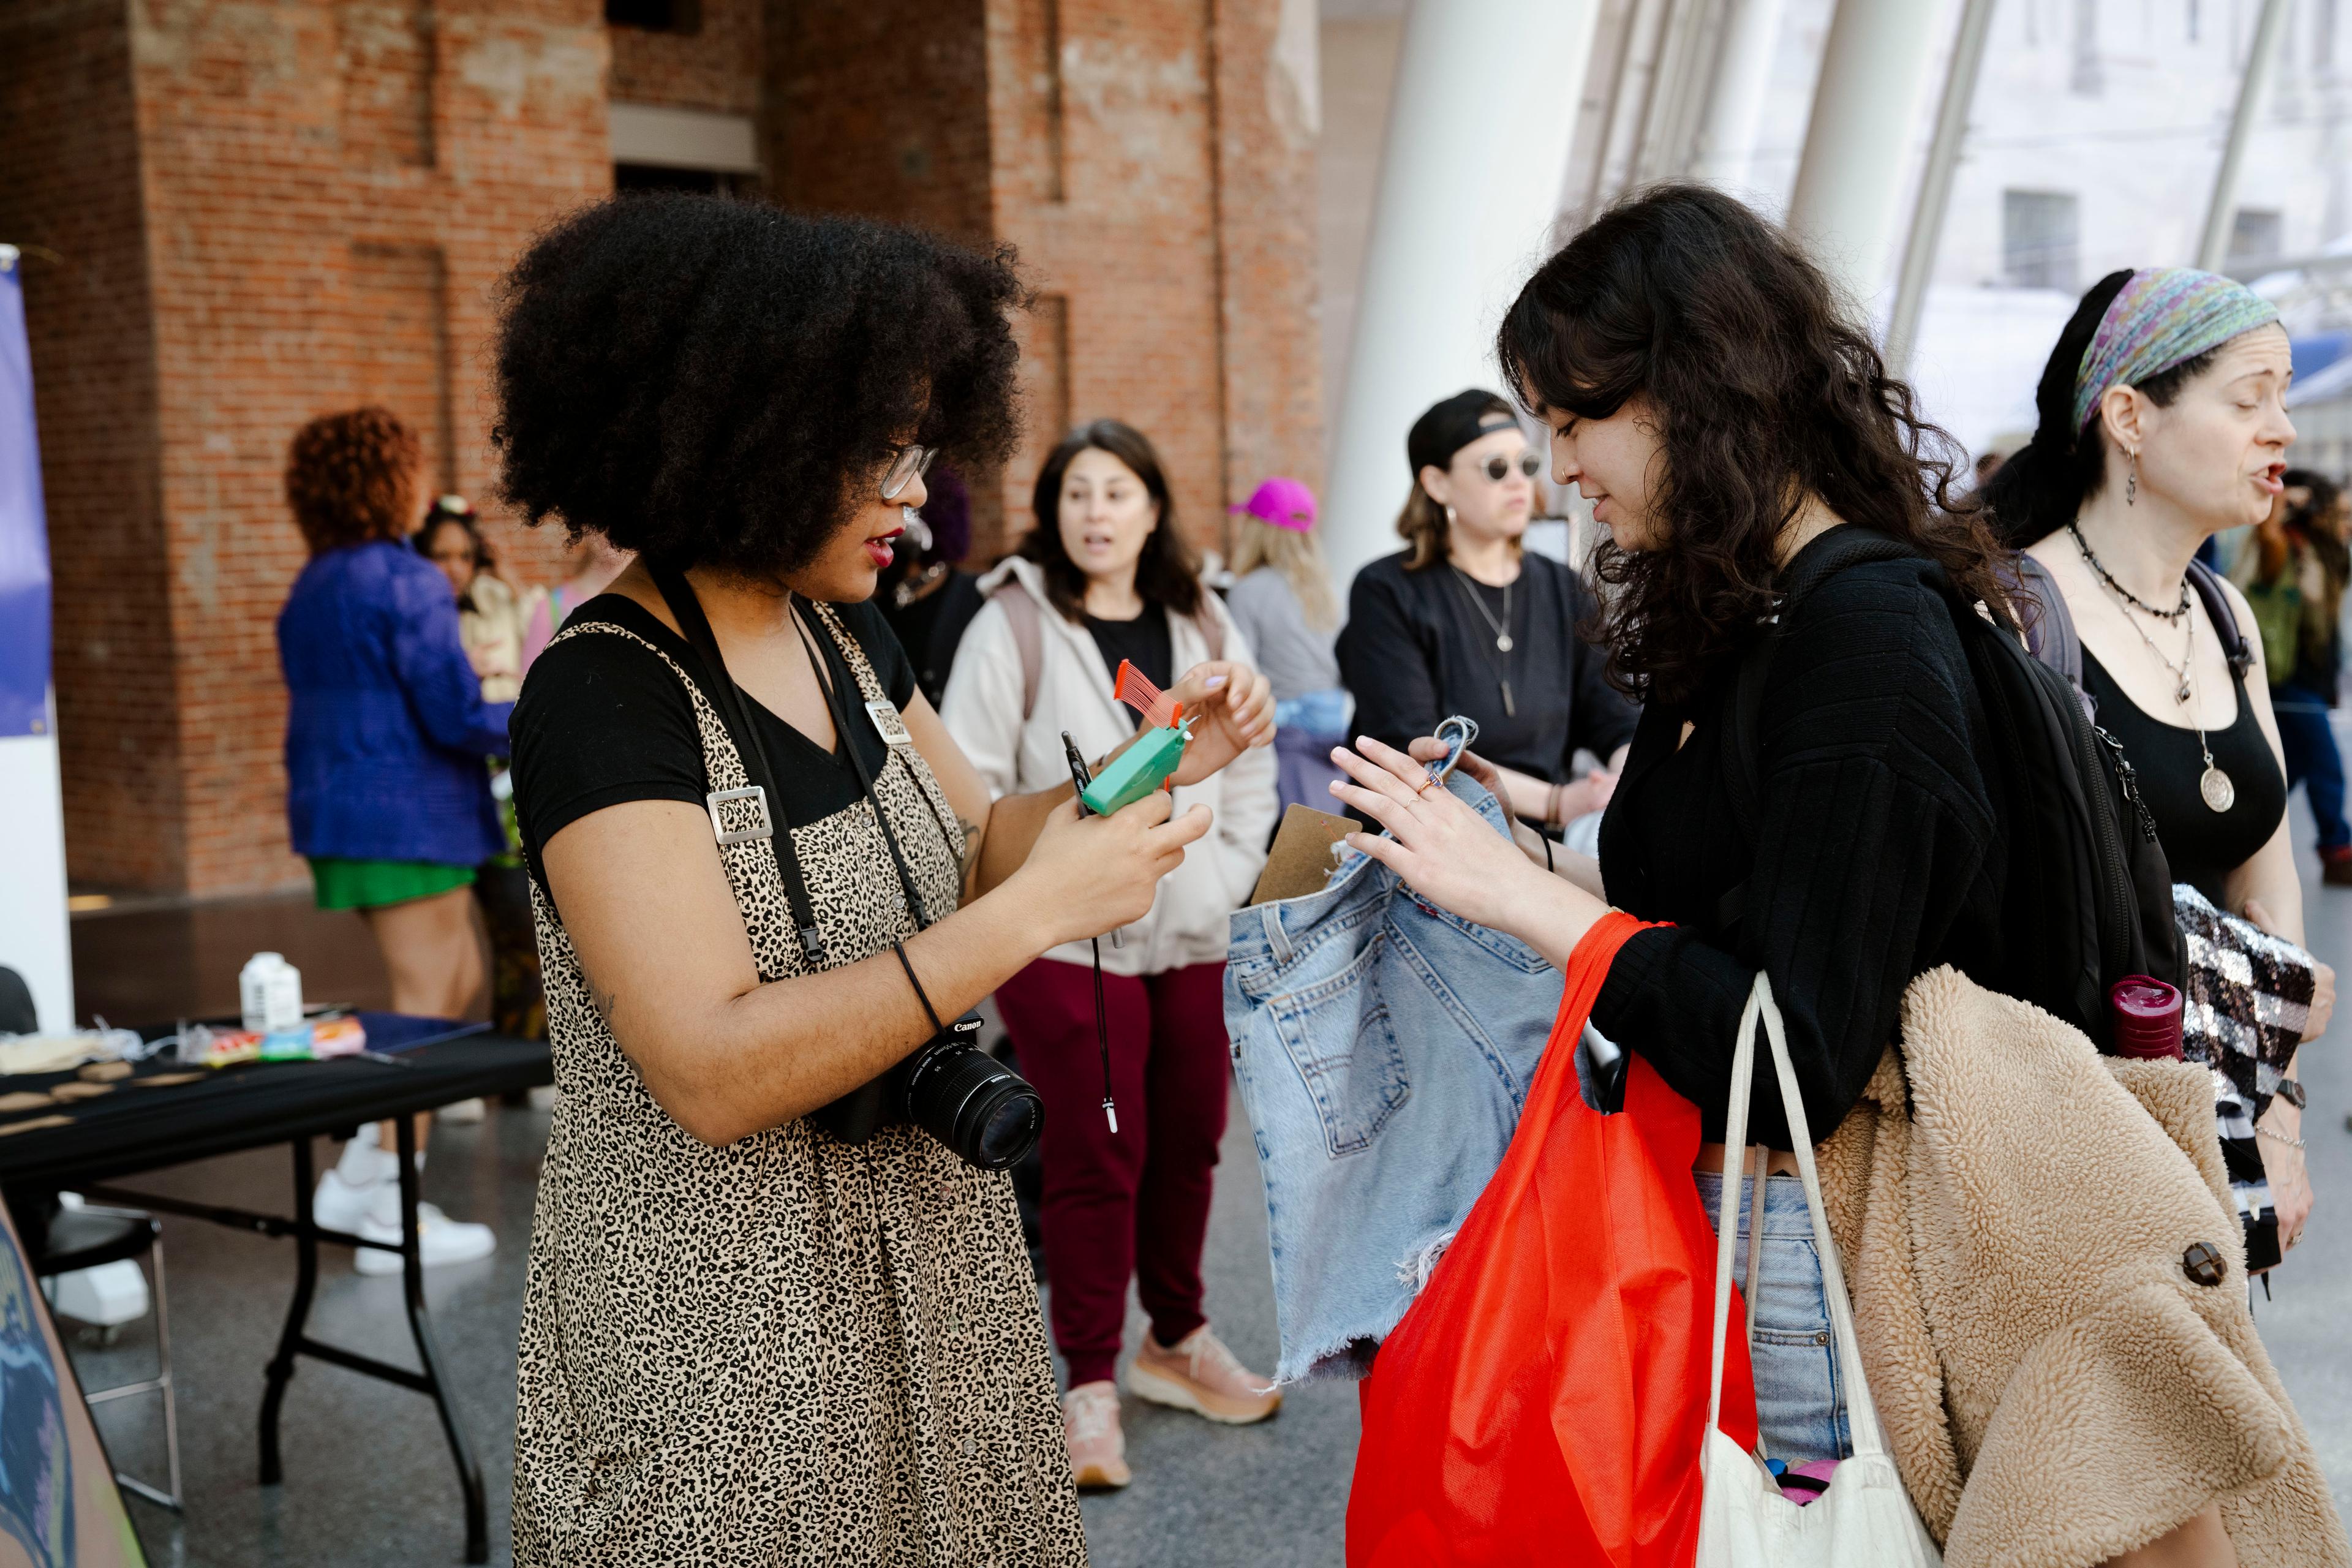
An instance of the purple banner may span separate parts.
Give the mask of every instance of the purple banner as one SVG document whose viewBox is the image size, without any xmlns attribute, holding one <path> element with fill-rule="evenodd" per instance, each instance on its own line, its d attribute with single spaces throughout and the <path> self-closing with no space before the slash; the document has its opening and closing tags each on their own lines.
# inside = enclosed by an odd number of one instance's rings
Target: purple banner
<svg viewBox="0 0 2352 1568">
<path fill-rule="evenodd" d="M 17 258 L 13 247 L 0 247 L 0 738 L 47 733 L 51 642 L 50 576 L 28 345 Z"/>
</svg>

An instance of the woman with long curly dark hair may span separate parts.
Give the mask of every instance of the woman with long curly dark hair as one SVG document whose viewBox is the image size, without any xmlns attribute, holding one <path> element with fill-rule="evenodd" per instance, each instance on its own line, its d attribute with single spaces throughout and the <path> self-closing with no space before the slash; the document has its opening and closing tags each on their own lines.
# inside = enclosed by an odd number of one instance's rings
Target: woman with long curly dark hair
<svg viewBox="0 0 2352 1568">
<path fill-rule="evenodd" d="M 1069 784 L 996 800 L 933 712 L 871 598 L 939 447 L 981 465 L 1003 459 L 1015 435 L 1012 313 L 1024 297 L 1007 254 L 979 254 L 896 227 L 703 196 L 628 196 L 583 209 L 539 239 L 509 277 L 496 360 L 506 492 L 530 520 L 594 531 L 637 557 L 605 593 L 576 609 L 530 671 L 513 724 L 517 816 L 532 877 L 559 1099 L 541 1173 L 520 1342 L 514 1521 L 516 1562 L 1078 1563 L 1086 1552 L 1036 1299 L 1008 1176 L 1035 1103 L 943 1028 L 1045 950 L 1138 919 L 1208 819 L 1157 794 L 1108 817 L 1080 820 Z M 1241 666 L 1204 663 L 1175 684 L 1201 721 L 1173 782 L 1191 784 L 1271 736 L 1265 682 Z M 999 1108 L 967 1126 L 959 1106 Z"/>
<path fill-rule="evenodd" d="M 285 755 L 291 844 L 310 864 L 319 908 L 358 911 L 385 961 L 394 1010 L 425 1016 L 464 1017 L 482 988 L 485 970 L 470 910 L 477 866 L 504 847 L 485 760 L 505 752 L 509 704 L 486 704 L 461 641 L 458 612 L 446 578 L 406 542 L 423 518 L 420 443 L 390 410 L 369 406 L 314 418 L 294 437 L 284 480 L 290 510 L 311 553 L 277 621 L 280 660 L 290 700 Z M 320 1225 L 395 1243 L 400 1237 L 394 1128 L 364 1128 L 320 1179 L 312 1204 Z M 420 1205 L 420 1255 L 428 1268 L 480 1258 L 496 1248 L 488 1226 L 450 1221 L 435 1205 Z M 397 1253 L 362 1248 L 354 1262 L 361 1273 L 398 1272 Z M 417 1119 L 419 1147 L 431 1118 Z"/>
<path fill-rule="evenodd" d="M 1951 451 L 1794 241 L 1726 195 L 1666 185 L 1613 207 L 1539 268 L 1505 316 L 1497 349 L 1512 387 L 1550 430 L 1554 475 L 1597 504 L 1615 677 L 1646 701 L 1622 782 L 1601 828 L 1601 858 L 1547 875 L 1537 845 L 1507 846 L 1460 799 L 1423 784 L 1418 762 L 1375 743 L 1334 755 L 1355 782 L 1334 790 L 1394 834 L 1349 837 L 1438 905 L 1518 937 L 1565 968 L 1580 940 L 1613 905 L 1652 922 L 1619 949 L 1591 1013 L 1594 1026 L 1698 1107 L 1703 1131 L 1693 1176 L 1713 1222 L 1730 1165 L 1722 1144 L 1738 1022 L 1761 971 L 1779 1003 L 1806 1122 L 1832 1147 L 1897 1033 L 1913 977 L 1948 964 L 1984 990 L 2049 1006 L 2012 932 L 2030 926 L 2038 881 L 2012 847 L 2030 842 L 2018 803 L 2033 784 L 1992 724 L 1962 636 L 1963 617 L 1990 616 L 2001 636 L 2021 631 L 2004 586 L 2014 568 L 1976 510 L 1950 510 Z M 2015 1365 L 1988 1410 L 1955 1414 L 1939 1352 L 1902 1342 L 1891 1297 L 1950 1288 L 1948 1242 L 2055 1318 L 2118 1310 L 2095 1258 L 2079 1275 L 1987 1217 L 2004 1201 L 1937 1175 L 1924 1155 L 1904 1180 L 1931 1193 L 1900 1218 L 1895 1269 L 1847 1277 L 1881 1305 L 1874 1352 L 1906 1480 L 1953 1479 L 1951 1493 L 1920 1502 L 1950 1529 L 1963 1460 L 1944 1470 L 1920 1454 L 2029 1406 L 2055 1385 Z M 1847 1458 L 1853 1437 L 1819 1255 L 1772 1064 L 1758 1064 L 1748 1135 L 1772 1151 L 1763 1193 L 1740 1205 L 1738 1247 L 1750 1259 L 1749 1339 L 1762 1450 L 1790 1464 Z M 2107 1565 L 2238 1562 L 2203 1474 L 2114 1502 L 2096 1528 L 2128 1544 Z M 2134 1403 L 2090 1399 L 2059 1425 L 2102 1458 L 2139 1451 L 2144 1420 L 2169 1421 L 2168 1388 Z M 2110 1373 L 2098 1332 L 2160 1340 L 2170 1295 L 2149 1316 L 2101 1317 L 2102 1331 L 2040 1327 L 2076 1387 Z M 2076 1496 L 2026 1500 L 2013 1491 L 1977 1506 L 2050 1535 L 2084 1515 Z M 1764 669 L 1745 759 L 1729 752 L 1740 676 Z M 1734 773 L 1754 780 L 1752 831 L 1730 798 Z M 2343 1540 L 2322 1502 L 2293 1528 Z M 1776 639 L 1769 666 L 1747 658 L 1765 636 Z M 1888 1113 L 1874 1100 L 1863 1142 Z"/>
<path fill-rule="evenodd" d="M 1554 477 L 1596 503 L 1613 678 L 1645 703 L 1621 785 L 1603 821 L 1600 864 L 1570 857 L 1553 877 L 1531 836 L 1515 851 L 1445 791 L 1417 793 L 1419 764 L 1377 742 L 1334 754 L 1355 782 L 1334 791 L 1395 835 L 1349 838 L 1439 905 L 1519 937 L 1560 964 L 1612 904 L 1662 925 L 1633 935 L 1616 958 L 1591 1016 L 1701 1110 L 1706 1139 L 1696 1179 L 1713 1213 L 1737 1025 L 1759 968 L 1771 975 L 1810 1126 L 1832 1130 L 1859 1098 L 1894 1031 L 1903 990 L 1918 973 L 1948 962 L 1995 990 L 2011 975 L 2002 922 L 2008 836 L 1988 762 L 1989 731 L 1943 582 L 2002 614 L 1998 548 L 1975 520 L 1936 509 L 1952 477 L 1943 443 L 1796 243 L 1732 199 L 1706 189 L 1669 185 L 1611 209 L 1539 268 L 1504 318 L 1498 352 L 1514 391 L 1550 431 Z M 1805 1208 L 1797 1183 L 1769 1183 L 1753 1358 L 1766 1451 L 1792 1462 L 1842 1458 L 1851 1441 L 1810 1233 L 1781 1220 Z M 1780 626 L 1757 728 L 1759 818 L 1752 842 L 1740 828 L 1727 786 L 1727 708 L 1742 657 L 1766 629 L 1780 578 L 1841 529 L 1868 529 L 1910 546 L 1913 556 L 1851 566 L 1821 581 Z M 1751 1137 L 1783 1152 L 1791 1144 L 1777 1089 L 1758 1090 Z M 1744 917 L 1727 931 L 1718 900 L 1745 882 Z"/>
</svg>

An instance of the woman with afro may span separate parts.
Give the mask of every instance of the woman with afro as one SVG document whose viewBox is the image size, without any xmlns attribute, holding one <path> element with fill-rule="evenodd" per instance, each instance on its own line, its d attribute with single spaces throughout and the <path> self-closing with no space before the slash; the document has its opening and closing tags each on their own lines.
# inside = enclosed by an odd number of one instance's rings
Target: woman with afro
<svg viewBox="0 0 2352 1568">
<path fill-rule="evenodd" d="M 506 491 L 528 520 L 595 531 L 636 558 L 604 594 L 576 609 L 528 675 L 513 724 L 517 813 L 534 887 L 559 1097 L 539 1192 L 520 1357 L 513 1545 L 517 1563 L 1082 1563 L 1086 1552 L 1041 1321 L 1009 1180 L 905 1121 L 906 1092 L 874 1086 L 1045 949 L 1138 920 L 1208 820 L 1157 794 L 1111 816 L 1080 819 L 1069 786 L 996 800 L 947 734 L 871 598 L 939 448 L 975 469 L 1003 459 L 1014 441 L 1013 311 L 1024 298 L 1006 255 L 978 255 L 908 230 L 699 195 L 632 195 L 586 208 L 536 242 L 508 279 L 496 362 Z M 1174 693 L 1201 717 L 1176 782 L 1203 777 L 1271 736 L 1270 691 L 1248 668 L 1212 662 L 1188 671 Z"/>
</svg>

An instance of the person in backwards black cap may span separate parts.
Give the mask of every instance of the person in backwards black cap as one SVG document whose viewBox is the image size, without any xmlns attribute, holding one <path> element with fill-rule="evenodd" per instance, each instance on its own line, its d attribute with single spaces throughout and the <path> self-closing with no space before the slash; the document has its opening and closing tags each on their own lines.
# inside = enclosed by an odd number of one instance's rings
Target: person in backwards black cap
<svg viewBox="0 0 2352 1568">
<path fill-rule="evenodd" d="M 1413 425 L 1406 441 L 1413 485 L 1396 525 L 1408 548 L 1365 565 L 1352 582 L 1348 623 L 1337 644 L 1342 679 L 1356 702 L 1354 730 L 1402 750 L 1450 714 L 1466 715 L 1480 725 L 1476 750 L 1497 765 L 1515 816 L 1552 829 L 1606 805 L 1637 717 L 1635 708 L 1604 680 L 1604 656 L 1577 635 L 1596 607 L 1591 589 L 1568 566 L 1522 549 L 1542 460 L 1502 396 L 1471 388 L 1432 405 Z M 1570 763 L 1580 747 L 1603 760 L 1602 770 L 1571 780 Z"/>
</svg>

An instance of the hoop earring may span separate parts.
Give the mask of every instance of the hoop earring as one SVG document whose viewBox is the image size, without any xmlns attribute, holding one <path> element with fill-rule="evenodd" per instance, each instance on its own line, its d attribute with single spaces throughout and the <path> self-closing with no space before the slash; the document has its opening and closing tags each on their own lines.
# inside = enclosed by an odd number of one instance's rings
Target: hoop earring
<svg viewBox="0 0 2352 1568">
<path fill-rule="evenodd" d="M 2136 500 L 2137 475 L 2137 451 L 2134 449 L 2129 453 L 2130 466 L 2126 485 L 2126 506 L 2136 506 Z"/>
</svg>

